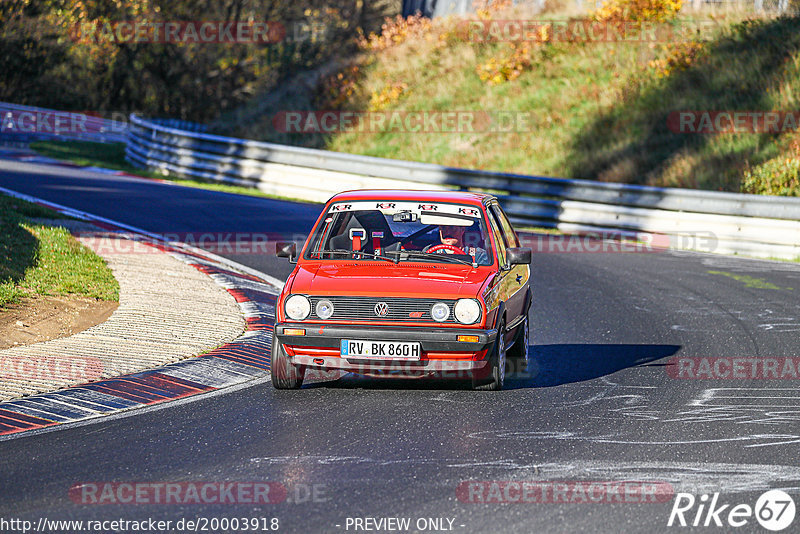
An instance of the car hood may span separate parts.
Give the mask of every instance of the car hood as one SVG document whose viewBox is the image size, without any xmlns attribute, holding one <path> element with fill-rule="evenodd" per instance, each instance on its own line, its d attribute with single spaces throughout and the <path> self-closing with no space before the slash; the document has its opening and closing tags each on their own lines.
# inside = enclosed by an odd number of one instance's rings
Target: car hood
<svg viewBox="0 0 800 534">
<path fill-rule="evenodd" d="M 492 274 L 491 269 L 474 269 L 470 266 L 450 264 L 437 264 L 401 263 L 396 265 L 388 262 L 337 262 L 300 264 L 292 281 L 291 292 L 318 295 L 421 297 L 428 298 L 450 298 L 473 297 L 478 295 L 486 278 Z"/>
</svg>

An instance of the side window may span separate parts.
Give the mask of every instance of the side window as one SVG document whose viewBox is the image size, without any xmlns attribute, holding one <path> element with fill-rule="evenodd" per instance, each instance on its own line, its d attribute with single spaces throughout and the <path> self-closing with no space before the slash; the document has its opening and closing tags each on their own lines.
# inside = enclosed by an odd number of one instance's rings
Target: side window
<svg viewBox="0 0 800 534">
<path fill-rule="evenodd" d="M 497 246 L 497 254 L 499 265 L 501 268 L 505 266 L 507 262 L 506 257 L 506 245 L 502 233 L 500 223 L 497 221 L 496 216 L 491 210 L 487 210 L 489 225 L 494 236 Z"/>
<path fill-rule="evenodd" d="M 519 247 L 519 241 L 508 218 L 498 204 L 491 204 L 490 209 L 500 224 L 508 247 Z"/>
</svg>

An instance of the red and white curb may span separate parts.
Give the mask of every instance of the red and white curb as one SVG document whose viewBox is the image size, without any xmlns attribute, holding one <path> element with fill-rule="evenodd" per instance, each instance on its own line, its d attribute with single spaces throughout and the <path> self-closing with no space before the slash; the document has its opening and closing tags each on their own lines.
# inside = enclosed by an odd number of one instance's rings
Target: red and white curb
<svg viewBox="0 0 800 534">
<path fill-rule="evenodd" d="M 156 247 L 208 275 L 236 299 L 246 319 L 247 331 L 237 339 L 205 354 L 158 368 L 75 386 L 59 391 L 31 396 L 0 403 L 0 439 L 20 433 L 104 416 L 226 388 L 268 376 L 276 300 L 283 284 L 273 277 L 203 250 L 178 242 L 170 242 L 161 236 L 118 222 L 0 187 L 1 192 L 95 224 L 100 230 L 129 233 L 131 237 Z"/>
</svg>

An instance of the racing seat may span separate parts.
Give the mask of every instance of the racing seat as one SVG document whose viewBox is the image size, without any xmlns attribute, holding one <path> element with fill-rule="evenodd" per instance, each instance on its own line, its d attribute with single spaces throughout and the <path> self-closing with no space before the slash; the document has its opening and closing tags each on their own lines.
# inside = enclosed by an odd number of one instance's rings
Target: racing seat
<svg viewBox="0 0 800 534">
<path fill-rule="evenodd" d="M 354 231 L 361 231 L 364 236 L 361 241 L 361 251 L 369 253 L 374 253 L 373 239 L 372 238 L 373 233 L 382 233 L 383 235 L 380 242 L 383 249 L 396 242 L 389 226 L 383 215 L 378 211 L 370 211 L 357 214 L 351 218 L 341 234 L 330 239 L 330 247 L 336 249 L 340 249 L 353 250 L 353 240 L 350 238 Z"/>
<path fill-rule="evenodd" d="M 349 223 L 345 230 L 345 232 L 340 235 L 334 237 L 330 239 L 331 248 L 338 249 L 353 250 L 353 244 L 350 235 L 350 230 L 362 231 L 366 237 L 366 233 L 365 228 L 355 225 L 351 227 Z M 364 239 L 360 250 L 364 251 L 367 243 Z"/>
</svg>

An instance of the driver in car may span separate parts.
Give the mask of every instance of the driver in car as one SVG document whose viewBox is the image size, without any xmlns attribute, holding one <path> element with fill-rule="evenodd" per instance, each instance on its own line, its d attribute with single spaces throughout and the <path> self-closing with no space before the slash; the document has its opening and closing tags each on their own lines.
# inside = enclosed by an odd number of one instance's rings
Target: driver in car
<svg viewBox="0 0 800 534">
<path fill-rule="evenodd" d="M 463 226 L 453 226 L 439 225 L 439 236 L 441 244 L 432 245 L 426 246 L 423 250 L 424 252 L 439 253 L 449 253 L 464 254 L 472 256 L 474 261 L 479 264 L 484 264 L 488 263 L 488 257 L 485 249 L 473 246 L 466 246 L 464 242 L 464 238 L 468 228 Z"/>
</svg>

